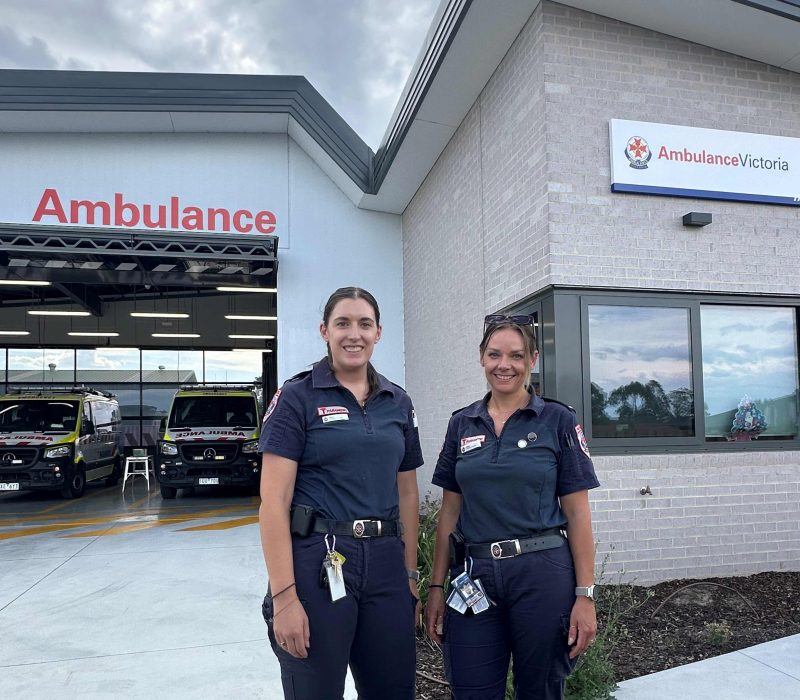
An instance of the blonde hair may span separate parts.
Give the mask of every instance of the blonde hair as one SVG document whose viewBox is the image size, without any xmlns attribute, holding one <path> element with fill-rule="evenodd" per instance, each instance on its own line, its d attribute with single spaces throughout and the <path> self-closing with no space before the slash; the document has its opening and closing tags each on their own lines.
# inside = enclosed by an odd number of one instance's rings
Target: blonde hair
<svg viewBox="0 0 800 700">
<path fill-rule="evenodd" d="M 488 325 L 485 330 L 479 348 L 481 358 L 482 358 L 493 335 L 501 330 L 509 329 L 517 331 L 522 337 L 524 344 L 524 355 L 526 366 L 530 367 L 537 350 L 537 341 L 535 332 L 533 326 L 529 325 L 522 325 L 509 321 L 502 321 L 502 322 Z M 530 370 L 526 375 L 524 386 L 527 391 L 531 387 L 531 374 Z"/>
</svg>

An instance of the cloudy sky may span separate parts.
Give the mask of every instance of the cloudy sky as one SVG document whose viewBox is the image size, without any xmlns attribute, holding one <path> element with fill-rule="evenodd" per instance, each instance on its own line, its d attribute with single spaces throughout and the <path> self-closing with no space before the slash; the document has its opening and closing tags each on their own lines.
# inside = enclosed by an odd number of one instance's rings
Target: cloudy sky
<svg viewBox="0 0 800 700">
<path fill-rule="evenodd" d="M 378 146 L 438 6 L 438 0 L 179 0 L 0 0 L 0 68 L 277 74 L 305 76 L 373 150 Z"/>
</svg>

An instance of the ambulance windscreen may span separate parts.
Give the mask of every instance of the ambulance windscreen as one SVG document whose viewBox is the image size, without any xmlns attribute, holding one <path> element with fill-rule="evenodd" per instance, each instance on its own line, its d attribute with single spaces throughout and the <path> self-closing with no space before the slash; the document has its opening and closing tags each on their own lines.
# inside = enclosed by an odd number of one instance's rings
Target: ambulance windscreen
<svg viewBox="0 0 800 700">
<path fill-rule="evenodd" d="M 246 396 L 206 396 L 175 397 L 168 425 L 172 429 L 211 427 L 252 428 L 257 427 L 257 410 L 254 398 Z"/>
<path fill-rule="evenodd" d="M 78 414 L 78 401 L 72 401 L 22 400 L 16 399 L 12 401 L 6 401 L 0 402 L 0 433 L 21 432 L 58 433 L 67 433 L 75 430 Z"/>
</svg>

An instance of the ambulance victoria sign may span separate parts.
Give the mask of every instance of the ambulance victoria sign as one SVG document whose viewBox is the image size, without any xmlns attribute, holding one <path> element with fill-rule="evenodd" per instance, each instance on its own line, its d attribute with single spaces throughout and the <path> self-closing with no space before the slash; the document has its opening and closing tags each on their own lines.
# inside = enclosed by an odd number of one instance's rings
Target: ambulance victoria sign
<svg viewBox="0 0 800 700">
<path fill-rule="evenodd" d="M 785 137 L 613 119 L 610 124 L 612 192 L 620 192 L 766 203 L 800 206 L 800 138 Z"/>
</svg>

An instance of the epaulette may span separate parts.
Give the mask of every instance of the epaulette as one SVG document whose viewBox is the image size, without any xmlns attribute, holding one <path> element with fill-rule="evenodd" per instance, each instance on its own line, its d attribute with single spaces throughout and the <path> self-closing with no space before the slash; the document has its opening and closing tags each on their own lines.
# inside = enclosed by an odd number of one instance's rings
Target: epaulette
<svg viewBox="0 0 800 700">
<path fill-rule="evenodd" d="M 561 401 L 543 396 L 539 397 L 546 402 L 558 404 L 562 405 L 573 413 L 576 413 L 576 410 L 571 406 Z"/>
<path fill-rule="evenodd" d="M 451 416 L 456 414 L 465 409 L 469 407 L 471 404 L 468 405 L 463 407 L 462 407 L 456 410 L 451 413 Z"/>
<path fill-rule="evenodd" d="M 403 392 L 405 393 L 405 391 L 404 387 L 390 380 L 388 380 L 390 384 L 391 384 L 399 389 Z"/>
<path fill-rule="evenodd" d="M 306 377 L 311 374 L 312 370 L 308 369 L 300 372 L 288 379 L 285 383 L 293 382 L 298 381 Z"/>
</svg>

